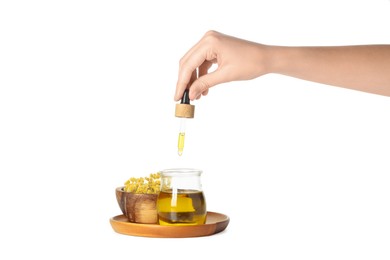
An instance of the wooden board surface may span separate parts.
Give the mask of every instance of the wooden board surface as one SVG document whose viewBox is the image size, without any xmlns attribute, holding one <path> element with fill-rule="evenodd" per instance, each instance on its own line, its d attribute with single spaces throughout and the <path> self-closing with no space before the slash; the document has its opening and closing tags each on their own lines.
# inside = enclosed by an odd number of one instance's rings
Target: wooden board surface
<svg viewBox="0 0 390 260">
<path fill-rule="evenodd" d="M 204 236 L 209 236 L 220 232 L 226 229 L 230 221 L 229 217 L 223 214 L 214 212 L 207 212 L 206 223 L 202 225 L 186 226 L 164 226 L 156 224 L 141 224 L 129 222 L 125 215 L 120 215 L 110 218 L 110 223 L 115 232 L 126 235 L 150 237 L 171 238 L 197 237 Z"/>
</svg>

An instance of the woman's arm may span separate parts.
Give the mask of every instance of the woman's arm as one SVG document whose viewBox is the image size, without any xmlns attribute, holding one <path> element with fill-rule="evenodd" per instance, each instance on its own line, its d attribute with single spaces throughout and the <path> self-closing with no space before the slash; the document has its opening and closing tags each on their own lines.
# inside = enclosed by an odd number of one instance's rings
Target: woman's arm
<svg viewBox="0 0 390 260">
<path fill-rule="evenodd" d="M 252 79 L 270 73 L 275 73 L 320 83 L 383 95 L 390 96 L 390 45 L 333 46 L 325 47 L 291 47 L 266 45 L 248 41 L 219 33 L 214 31 L 208 31 L 199 42 L 186 53 L 180 61 L 179 75 L 174 100 L 179 100 L 186 88 L 190 87 L 190 99 L 197 99 L 208 93 L 208 89 L 218 84 L 231 81 Z M 215 71 L 207 73 L 213 63 L 219 65 Z M 197 70 L 199 75 L 194 75 Z"/>
</svg>

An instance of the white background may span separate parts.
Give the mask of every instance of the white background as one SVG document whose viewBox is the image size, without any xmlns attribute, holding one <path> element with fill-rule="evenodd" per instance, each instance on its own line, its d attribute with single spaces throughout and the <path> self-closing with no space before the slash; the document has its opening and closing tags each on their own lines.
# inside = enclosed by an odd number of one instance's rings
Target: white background
<svg viewBox="0 0 390 260">
<path fill-rule="evenodd" d="M 195 118 L 188 123 L 184 154 L 180 159 L 177 155 L 178 119 L 174 117 L 174 95 L 179 59 L 210 29 L 265 44 L 284 45 L 344 45 L 378 43 L 390 43 L 390 0 L 330 1 L 272 0 L 266 1 L 69 1 L 1 1 L 0 9 L 0 259 L 196 259 L 223 258 L 279 259 L 390 259 L 390 253 L 390 120 L 390 101 L 387 97 L 319 84 L 277 75 L 268 75 L 252 80 L 224 84 L 211 89 L 209 95 L 193 103 L 196 107 Z M 126 236 L 114 232 L 109 223 L 109 218 L 121 214 L 113 191 L 131 176 L 144 176 L 162 169 L 182 166 L 203 169 L 202 179 L 209 210 L 227 214 L 231 220 L 225 232 L 209 237 L 178 239 L 162 239 Z"/>
</svg>

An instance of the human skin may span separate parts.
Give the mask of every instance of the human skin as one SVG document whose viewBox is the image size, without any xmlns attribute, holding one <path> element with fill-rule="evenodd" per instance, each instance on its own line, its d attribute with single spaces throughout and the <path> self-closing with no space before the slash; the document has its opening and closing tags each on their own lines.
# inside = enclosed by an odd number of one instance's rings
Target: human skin
<svg viewBox="0 0 390 260">
<path fill-rule="evenodd" d="M 214 31 L 209 31 L 181 58 L 180 62 L 178 79 L 174 99 L 176 101 L 180 100 L 185 89 L 189 88 L 189 96 L 191 100 L 198 99 L 203 95 L 207 95 L 209 88 L 225 82 L 244 80 L 250 80 L 271 73 L 279 74 L 319 83 L 381 95 L 390 96 L 390 45 L 383 44 L 340 46 L 284 46 L 266 45 L 237 38 Z M 207 72 L 213 64 L 217 64 L 217 69 L 211 73 Z"/>
</svg>

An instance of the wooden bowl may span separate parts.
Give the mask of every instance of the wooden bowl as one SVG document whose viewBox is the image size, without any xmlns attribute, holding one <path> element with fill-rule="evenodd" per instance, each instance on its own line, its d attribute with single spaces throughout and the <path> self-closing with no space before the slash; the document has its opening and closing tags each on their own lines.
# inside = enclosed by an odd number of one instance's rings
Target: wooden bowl
<svg viewBox="0 0 390 260">
<path fill-rule="evenodd" d="M 129 221 L 135 223 L 154 224 L 158 222 L 158 217 L 156 205 L 157 199 L 158 194 L 137 194 L 129 192 L 124 192 L 124 186 L 116 188 L 116 198 L 119 206 L 123 214 L 127 217 Z"/>
</svg>

